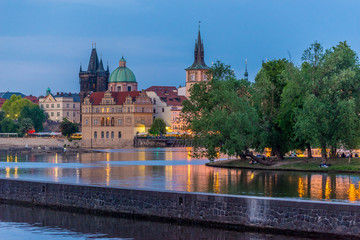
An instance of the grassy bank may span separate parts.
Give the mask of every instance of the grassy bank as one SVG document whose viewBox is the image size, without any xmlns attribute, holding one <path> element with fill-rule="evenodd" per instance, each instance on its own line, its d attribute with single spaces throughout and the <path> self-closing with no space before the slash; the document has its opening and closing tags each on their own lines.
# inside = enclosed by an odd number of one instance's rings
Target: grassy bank
<svg viewBox="0 0 360 240">
<path fill-rule="evenodd" d="M 320 168 L 319 166 L 322 161 L 321 158 L 311 158 L 313 159 L 302 158 L 286 158 L 282 161 L 278 161 L 272 166 L 267 166 L 259 164 L 250 164 L 249 161 L 233 160 L 227 160 L 217 161 L 212 163 L 208 163 L 207 166 L 228 168 L 251 169 L 259 170 L 294 171 L 299 171 L 322 172 L 328 172 L 351 173 L 360 173 L 360 158 L 351 158 L 350 164 L 348 158 L 342 158 L 330 159 L 326 162 L 332 165 L 327 168 Z"/>
</svg>

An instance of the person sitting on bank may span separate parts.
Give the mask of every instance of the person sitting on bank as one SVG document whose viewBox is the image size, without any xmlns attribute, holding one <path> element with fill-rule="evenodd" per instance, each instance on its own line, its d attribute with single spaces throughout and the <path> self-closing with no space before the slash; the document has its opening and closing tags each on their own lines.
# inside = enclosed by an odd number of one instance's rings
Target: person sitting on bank
<svg viewBox="0 0 360 240">
<path fill-rule="evenodd" d="M 328 165 L 327 165 L 325 160 L 323 160 L 321 164 L 318 166 L 321 168 L 328 168 Z"/>
<path fill-rule="evenodd" d="M 249 163 L 250 164 L 257 164 L 257 161 L 256 161 L 252 159 Z"/>
<path fill-rule="evenodd" d="M 341 154 L 341 158 L 345 158 L 346 156 L 344 152 Z"/>
</svg>

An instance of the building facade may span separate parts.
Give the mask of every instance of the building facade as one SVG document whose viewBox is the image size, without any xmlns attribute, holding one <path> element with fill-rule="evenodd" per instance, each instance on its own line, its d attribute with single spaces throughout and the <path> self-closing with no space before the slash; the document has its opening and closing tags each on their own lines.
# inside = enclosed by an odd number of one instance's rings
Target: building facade
<svg viewBox="0 0 360 240">
<path fill-rule="evenodd" d="M 187 98 L 184 96 L 179 96 L 177 87 L 167 86 L 152 86 L 145 90 L 147 94 L 151 99 L 153 104 L 153 118 L 160 118 L 164 120 L 167 126 L 167 132 L 175 132 L 182 133 L 185 131 L 183 122 L 181 118 L 182 102 Z"/>
<path fill-rule="evenodd" d="M 80 98 L 79 94 L 73 93 L 59 93 L 59 92 L 55 95 L 52 94 L 48 87 L 47 92 L 45 97 L 39 97 L 39 105 L 42 110 L 47 114 L 50 120 L 54 121 L 59 122 L 63 120 L 63 118 L 67 118 L 69 121 L 79 123 L 80 121 Z"/>
<path fill-rule="evenodd" d="M 153 105 L 150 99 L 143 90 L 143 92 L 134 91 L 128 92 L 110 92 L 109 90 L 105 92 L 96 92 L 85 98 L 82 107 L 82 133 L 83 135 L 82 146 L 93 148 L 120 148 L 133 146 L 133 140 L 137 133 L 147 132 L 151 126 L 153 119 Z"/>
<path fill-rule="evenodd" d="M 102 59 L 99 60 L 97 53 L 96 47 L 92 49 L 90 58 L 87 70 L 85 71 L 82 70 L 82 66 L 80 66 L 79 76 L 80 88 L 80 99 L 82 103 L 85 97 L 92 92 L 105 92 L 108 86 L 109 72 L 109 66 L 105 71 Z"/>
<path fill-rule="evenodd" d="M 194 83 L 197 83 L 203 81 L 207 81 L 208 76 L 207 73 L 209 69 L 209 67 L 205 64 L 204 59 L 204 47 L 201 39 L 200 28 L 199 28 L 197 41 L 195 43 L 194 57 L 194 61 L 192 65 L 184 70 L 186 70 L 186 92 L 185 96 L 187 97 L 191 96 L 189 91 L 191 87 Z"/>
</svg>

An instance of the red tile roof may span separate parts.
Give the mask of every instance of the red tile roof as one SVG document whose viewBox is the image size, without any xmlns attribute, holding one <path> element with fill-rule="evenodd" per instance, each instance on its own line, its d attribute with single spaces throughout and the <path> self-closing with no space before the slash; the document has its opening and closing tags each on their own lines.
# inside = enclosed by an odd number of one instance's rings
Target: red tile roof
<svg viewBox="0 0 360 240">
<path fill-rule="evenodd" d="M 1 107 L 7 99 L 3 98 L 0 98 L 0 109 Z"/>
<path fill-rule="evenodd" d="M 115 101 L 116 105 L 123 105 L 123 104 L 128 96 L 131 96 L 133 100 L 138 96 L 140 95 L 140 92 L 138 91 L 133 91 L 129 92 L 112 92 L 111 94 Z M 100 105 L 105 93 L 103 92 L 95 92 L 90 95 L 90 102 L 94 105 Z"/>
<path fill-rule="evenodd" d="M 23 98 L 30 100 L 32 103 L 37 104 L 39 103 L 39 101 L 37 97 L 35 96 L 29 95 L 31 96 L 26 96 Z"/>
<path fill-rule="evenodd" d="M 152 86 L 145 90 L 146 91 L 152 91 L 156 93 L 162 101 L 166 103 L 169 106 L 181 106 L 183 101 L 187 99 L 185 96 L 180 96 L 179 97 L 177 88 L 172 86 Z"/>
</svg>

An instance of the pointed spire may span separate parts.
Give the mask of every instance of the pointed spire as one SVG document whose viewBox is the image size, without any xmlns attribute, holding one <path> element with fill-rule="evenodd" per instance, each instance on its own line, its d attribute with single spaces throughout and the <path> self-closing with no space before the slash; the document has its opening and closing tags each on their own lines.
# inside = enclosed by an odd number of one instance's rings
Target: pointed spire
<svg viewBox="0 0 360 240">
<path fill-rule="evenodd" d="M 80 61 L 80 72 L 82 72 L 82 63 Z"/>
<path fill-rule="evenodd" d="M 204 59 L 204 48 L 201 37 L 200 28 L 200 24 L 201 22 L 199 20 L 199 24 L 198 37 L 196 41 L 195 41 L 194 60 L 193 64 L 187 69 L 209 69 L 209 67 L 205 64 Z"/>
<path fill-rule="evenodd" d="M 99 61 L 96 49 L 97 48 L 92 48 L 92 50 L 89 62 L 88 69 L 89 72 L 96 72 L 99 66 Z M 92 46 L 93 47 L 93 43 Z"/>
<path fill-rule="evenodd" d="M 245 61 L 245 70 L 244 77 L 247 81 L 248 80 L 248 76 L 247 65 L 247 58 Z"/>
<path fill-rule="evenodd" d="M 103 66 L 103 62 L 101 58 L 100 61 L 97 71 L 105 71 Z"/>
<path fill-rule="evenodd" d="M 107 70 L 106 70 L 109 74 L 109 65 L 107 60 Z"/>
</svg>

